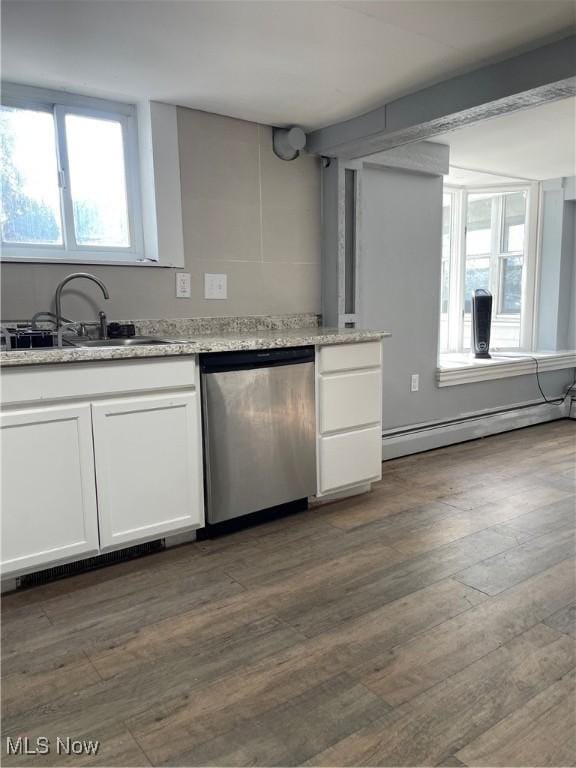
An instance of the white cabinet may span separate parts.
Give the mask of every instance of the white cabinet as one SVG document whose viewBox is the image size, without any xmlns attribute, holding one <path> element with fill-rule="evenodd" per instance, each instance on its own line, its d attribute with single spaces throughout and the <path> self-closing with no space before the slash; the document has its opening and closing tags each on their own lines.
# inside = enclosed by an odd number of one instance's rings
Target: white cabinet
<svg viewBox="0 0 576 768">
<path fill-rule="evenodd" d="M 337 371 L 366 369 L 381 366 L 382 356 L 382 345 L 380 341 L 373 342 L 353 343 L 326 346 L 319 349 L 318 360 L 318 370 L 323 374 Z"/>
<path fill-rule="evenodd" d="M 194 530 L 204 525 L 200 411 L 195 358 L 185 357 L 175 359 L 114 361 L 7 368 L 2 371 L 3 399 L 0 420 L 2 443 L 2 570 L 4 578 L 18 575 L 173 534 Z"/>
<path fill-rule="evenodd" d="M 158 395 L 107 400 L 92 404 L 96 474 L 97 479 L 101 550 L 105 551 L 187 529 L 199 527 L 203 522 L 203 502 L 200 429 L 197 394 L 193 392 L 184 394 Z"/>
<path fill-rule="evenodd" d="M 317 441 L 318 497 L 343 492 L 368 484 L 381 478 L 382 448 L 382 389 L 381 342 L 360 343 L 320 347 L 317 356 Z"/>
<path fill-rule="evenodd" d="M 78 559 L 98 553 L 99 548 L 90 405 L 84 404 L 49 406 L 11 411 L 0 415 L 2 442 L 2 569 L 4 577 L 67 560 Z"/>
<path fill-rule="evenodd" d="M 366 429 L 353 431 L 320 437 L 319 455 L 320 459 L 319 476 L 320 480 L 319 489 L 321 493 L 326 493 L 339 488 L 370 482 L 380 478 L 381 474 L 382 454 L 382 431 L 379 426 Z"/>
<path fill-rule="evenodd" d="M 320 411 L 320 430 L 322 434 L 380 422 L 382 405 L 381 376 L 380 369 L 370 370 L 320 377 L 319 394 L 321 406 Z"/>
</svg>

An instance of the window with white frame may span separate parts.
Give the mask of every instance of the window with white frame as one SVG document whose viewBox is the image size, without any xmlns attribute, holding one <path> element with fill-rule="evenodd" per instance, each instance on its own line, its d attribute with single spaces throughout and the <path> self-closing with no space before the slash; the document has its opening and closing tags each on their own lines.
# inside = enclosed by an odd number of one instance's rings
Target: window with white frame
<svg viewBox="0 0 576 768">
<path fill-rule="evenodd" d="M 3 258 L 11 260 L 122 262 L 143 260 L 143 243 L 139 185 L 136 116 L 134 106 L 26 87 L 12 87 L 3 91 L 0 113 L 1 179 L 2 185 L 0 221 Z"/>
<path fill-rule="evenodd" d="M 449 319 L 450 297 L 450 274 L 452 257 L 454 234 L 454 216 L 455 210 L 453 193 L 444 191 L 443 198 L 442 221 L 442 257 L 441 264 L 441 316 L 440 339 L 440 352 L 445 352 L 449 350 L 449 329 L 448 325 Z"/>
<path fill-rule="evenodd" d="M 491 348 L 509 350 L 529 349 L 531 345 L 531 326 L 533 306 L 533 294 L 535 234 L 534 218 L 535 191 L 529 187 L 514 187 L 503 189 L 445 189 L 443 199 L 442 263 L 440 353 L 465 351 L 471 348 L 471 301 L 474 291 L 481 288 L 489 290 L 493 298 Z"/>
</svg>

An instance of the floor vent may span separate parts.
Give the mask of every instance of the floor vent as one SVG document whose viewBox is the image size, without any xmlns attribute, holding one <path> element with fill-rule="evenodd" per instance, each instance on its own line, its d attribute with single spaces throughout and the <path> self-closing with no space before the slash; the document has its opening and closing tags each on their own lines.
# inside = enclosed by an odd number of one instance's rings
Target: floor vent
<svg viewBox="0 0 576 768">
<path fill-rule="evenodd" d="M 22 576 L 17 581 L 17 588 L 28 588 L 100 568 L 109 565 L 141 557 L 164 549 L 164 540 L 159 539 L 154 541 L 104 554 L 90 558 L 58 566 Z"/>
</svg>

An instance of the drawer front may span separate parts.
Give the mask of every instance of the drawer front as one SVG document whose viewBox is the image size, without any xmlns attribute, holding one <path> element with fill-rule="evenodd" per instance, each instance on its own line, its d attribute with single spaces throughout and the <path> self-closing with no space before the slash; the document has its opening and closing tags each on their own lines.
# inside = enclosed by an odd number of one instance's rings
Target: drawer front
<svg viewBox="0 0 576 768">
<path fill-rule="evenodd" d="M 381 354 L 382 349 L 381 342 L 368 342 L 348 344 L 324 346 L 319 349 L 319 373 L 326 373 L 335 371 L 357 369 L 373 367 L 379 367 L 382 361 Z"/>
<path fill-rule="evenodd" d="M 17 367 L 5 369 L 2 373 L 2 400 L 4 405 L 28 402 L 74 399 L 86 399 L 106 395 L 170 389 L 194 388 L 197 376 L 195 356 L 148 359 L 119 359 L 109 361 Z"/>
<path fill-rule="evenodd" d="M 338 374 L 320 379 L 320 403 L 319 408 L 321 433 L 330 432 L 379 423 L 381 419 L 381 373 L 379 369 L 354 373 Z"/>
<path fill-rule="evenodd" d="M 319 438 L 319 492 L 323 494 L 349 486 L 380 479 L 382 470 L 382 441 L 381 426 Z"/>
</svg>

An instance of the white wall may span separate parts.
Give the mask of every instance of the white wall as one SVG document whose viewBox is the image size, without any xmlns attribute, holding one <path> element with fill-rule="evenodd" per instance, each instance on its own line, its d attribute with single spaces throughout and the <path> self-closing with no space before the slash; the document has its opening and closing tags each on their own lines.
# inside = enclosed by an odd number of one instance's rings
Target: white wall
<svg viewBox="0 0 576 768">
<path fill-rule="evenodd" d="M 272 132 L 270 127 L 187 109 L 178 109 L 178 121 L 185 259 L 185 270 L 192 273 L 192 298 L 175 299 L 175 269 L 152 266 L 82 266 L 67 264 L 3 264 L 2 269 L 2 298 L 1 315 L 3 319 L 27 319 L 37 311 L 52 308 L 55 289 L 61 278 L 74 271 L 89 271 L 105 281 L 111 297 L 104 307 L 110 319 L 270 314 L 320 311 L 320 176 L 318 157 L 303 156 L 292 162 L 281 161 L 272 153 Z M 103 302 L 99 289 L 84 280 L 65 289 L 63 307 L 64 315 L 76 319 L 92 320 Z M 229 300 L 206 301 L 203 297 L 203 276 L 205 272 L 227 273 Z"/>
</svg>

